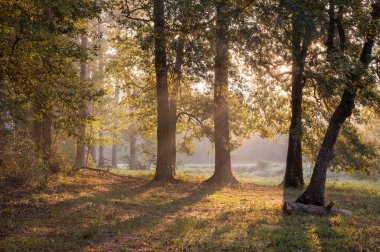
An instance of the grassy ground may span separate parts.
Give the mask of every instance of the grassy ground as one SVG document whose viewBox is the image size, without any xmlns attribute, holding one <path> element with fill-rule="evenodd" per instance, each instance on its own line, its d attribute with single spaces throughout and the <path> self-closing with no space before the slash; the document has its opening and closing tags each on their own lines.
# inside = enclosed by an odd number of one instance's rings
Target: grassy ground
<svg viewBox="0 0 380 252">
<path fill-rule="evenodd" d="M 380 185 L 373 183 L 331 183 L 328 188 L 328 199 L 336 201 L 336 207 L 354 211 L 352 217 L 286 216 L 281 213 L 281 206 L 284 199 L 294 199 L 302 192 L 298 190 L 283 191 L 280 187 L 272 186 L 279 181 L 257 179 L 245 180 L 241 185 L 233 187 L 209 187 L 199 183 L 204 177 L 180 174 L 180 178 L 185 182 L 169 185 L 147 184 L 151 176 L 149 173 L 135 174 L 129 179 L 119 179 L 87 173 L 71 177 L 59 177 L 52 181 L 44 191 L 37 191 L 24 188 L 2 190 L 0 197 L 0 251 L 90 251 L 94 249 L 98 251 L 380 251 Z"/>
</svg>

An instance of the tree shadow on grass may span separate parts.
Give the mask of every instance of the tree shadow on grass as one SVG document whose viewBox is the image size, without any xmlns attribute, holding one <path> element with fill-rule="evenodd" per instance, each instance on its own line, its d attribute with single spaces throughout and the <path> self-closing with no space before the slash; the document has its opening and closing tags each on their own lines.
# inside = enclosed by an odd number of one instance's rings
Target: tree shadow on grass
<svg viewBox="0 0 380 252">
<path fill-rule="evenodd" d="M 131 240 L 133 236 L 142 231 L 142 232 L 153 233 L 158 232 L 159 225 L 168 220 L 168 218 L 182 210 L 186 207 L 189 207 L 204 199 L 209 195 L 213 194 L 217 191 L 222 189 L 222 186 L 208 186 L 197 183 L 188 183 L 182 182 L 179 188 L 169 188 L 169 190 L 173 190 L 173 192 L 177 189 L 182 193 L 186 193 L 187 195 L 176 198 L 165 203 L 161 203 L 155 204 L 156 203 L 147 204 L 143 210 L 142 208 L 140 213 L 136 216 L 109 226 L 103 227 L 105 229 L 117 231 L 121 231 L 122 235 L 117 238 L 117 245 L 114 241 L 114 239 L 103 239 L 98 242 L 99 247 L 107 249 L 113 248 L 114 246 L 126 248 L 135 249 L 135 246 L 139 246 L 143 243 L 140 236 L 138 241 L 134 244 Z M 126 205 L 121 203 L 121 207 L 129 207 Z M 158 185 L 161 187 L 165 190 L 164 185 Z M 144 243 L 149 243 L 149 240 L 145 240 Z"/>
<path fill-rule="evenodd" d="M 99 248 L 100 251 L 118 251 L 123 249 L 138 250 L 142 248 L 161 251 L 170 245 L 177 250 L 185 250 L 189 246 L 195 250 L 257 251 L 346 250 L 355 250 L 355 238 L 368 239 L 367 233 L 362 235 L 366 227 L 361 224 L 357 237 L 347 234 L 347 229 L 353 220 L 343 217 L 335 218 L 303 215 L 299 216 L 282 215 L 280 203 L 282 197 L 288 200 L 293 200 L 303 191 L 299 190 L 287 190 L 281 195 L 280 189 L 275 187 L 251 186 L 244 185 L 241 189 L 223 190 L 224 199 L 239 196 L 238 201 L 232 201 L 220 208 L 207 200 L 204 205 L 202 199 L 222 189 L 221 187 L 210 187 L 198 183 L 162 184 L 150 185 L 144 181 L 111 182 L 102 184 L 108 189 L 103 191 L 95 191 L 96 185 L 88 185 L 85 189 L 86 193 L 94 190 L 91 195 L 84 195 L 50 204 L 49 202 L 22 208 L 17 208 L 2 212 L 1 221 L 7 221 L 4 225 L 0 222 L 0 229 L 11 227 L 10 232 L 0 238 L 4 238 L 5 242 L 0 242 L 0 249 L 24 251 L 77 251 L 87 246 Z M 354 209 L 359 216 L 354 216 L 361 221 L 376 222 L 378 219 L 379 195 L 364 195 L 364 193 L 350 192 L 349 198 L 346 191 L 331 190 L 331 196 L 340 198 L 341 208 Z M 235 203 L 246 198 L 257 202 L 252 209 L 240 209 Z M 196 215 L 206 215 L 205 210 L 215 215 L 210 219 L 198 219 Z M 251 222 L 243 227 L 236 227 L 246 220 Z M 274 200 L 273 205 L 264 206 L 270 200 Z M 249 207 L 250 201 L 239 205 Z M 226 244 L 224 238 L 233 236 Z M 371 245 L 376 243 L 376 238 L 372 237 Z M 67 187 L 76 190 L 83 190 L 83 188 Z M 350 238 L 352 244 L 344 245 Z M 187 239 L 193 239 L 193 243 L 189 244 Z M 249 218 L 240 218 L 249 213 Z M 185 217 L 186 211 L 193 213 Z M 202 200 L 201 206 L 196 204 Z M 220 200 L 218 193 L 216 201 Z M 192 232 L 197 232 L 197 236 Z"/>
<path fill-rule="evenodd" d="M 16 234 L 22 229 L 33 230 L 44 230 L 44 234 L 40 233 L 29 236 L 21 249 L 30 250 L 49 251 L 53 250 L 68 251 L 77 250 L 87 246 L 96 247 L 100 246 L 109 247 L 116 245 L 123 244 L 123 239 L 127 239 L 128 246 L 134 250 L 133 246 L 140 246 L 144 243 L 140 236 L 134 245 L 128 239 L 140 232 L 152 232 L 160 223 L 185 207 L 190 206 L 222 188 L 218 186 L 206 186 L 199 183 L 189 183 L 183 182 L 174 184 L 146 183 L 139 183 L 117 182 L 103 184 L 105 191 L 91 191 L 92 186 L 95 190 L 96 185 L 91 185 L 67 188 L 73 189 L 75 195 L 77 190 L 81 190 L 75 197 L 52 203 L 47 201 L 26 206 L 25 212 L 18 213 L 13 226 L 17 227 L 5 234 L 8 244 L 0 244 L 0 247 L 8 248 L 12 246 L 17 247 L 22 238 Z M 91 194 L 81 195 L 84 191 Z"/>
<path fill-rule="evenodd" d="M 335 218 L 340 218 L 345 219 L 350 217 L 344 217 L 342 216 L 338 217 L 304 214 L 290 214 L 290 215 L 283 213 L 283 216 L 279 222 L 279 226 L 273 237 L 273 245 L 272 249 L 275 251 L 341 251 L 346 249 L 344 242 L 343 235 L 335 231 L 332 221 Z M 284 201 L 294 201 L 304 190 L 304 188 L 292 189 L 284 188 L 283 195 Z"/>
<path fill-rule="evenodd" d="M 106 222 L 112 223 L 113 217 L 117 218 L 119 216 L 112 216 L 128 211 L 148 213 L 145 209 L 154 206 L 148 202 L 141 204 L 133 203 L 134 199 L 138 200 L 142 195 L 160 187 L 147 184 L 145 180 L 137 179 L 128 179 L 128 181 L 103 181 L 99 184 L 95 183 L 89 184 L 76 181 L 72 184 L 58 185 L 52 190 L 41 192 L 35 190 L 22 192 L 21 199 L 17 193 L 1 199 L 10 201 L 1 203 L 5 207 L 0 210 L 0 235 L 2 242 L 0 242 L 0 249 L 17 248 L 19 243 L 25 245 L 20 245 L 22 250 L 37 250 L 42 251 L 58 249 L 64 251 L 78 250 L 84 240 L 89 239 L 97 235 L 101 235 L 102 228 L 113 230 L 113 224 L 102 224 Z M 44 230 L 38 234 L 32 230 Z M 116 212 L 110 211 L 114 209 L 118 210 Z M 138 223 L 138 218 L 134 221 Z M 30 231 L 30 235 L 25 236 Z"/>
<path fill-rule="evenodd" d="M 279 194 L 274 197 L 270 196 L 272 192 L 279 193 L 278 189 L 273 190 L 274 187 L 253 185 L 254 184 L 245 184 L 238 187 L 231 187 L 215 196 L 209 206 L 203 204 L 196 209 L 194 209 L 196 214 L 176 216 L 173 222 L 156 234 L 160 239 L 154 244 L 159 250 L 174 251 L 266 251 L 263 231 L 270 234 L 274 227 L 274 221 L 272 216 L 280 214 L 280 208 L 276 206 Z M 268 199 L 268 203 L 263 201 L 263 199 Z"/>
</svg>

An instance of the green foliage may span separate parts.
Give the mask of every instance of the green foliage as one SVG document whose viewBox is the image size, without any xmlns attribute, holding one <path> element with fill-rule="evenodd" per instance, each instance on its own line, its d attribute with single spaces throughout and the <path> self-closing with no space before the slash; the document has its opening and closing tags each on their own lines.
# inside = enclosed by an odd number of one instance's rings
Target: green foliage
<svg viewBox="0 0 380 252">
<path fill-rule="evenodd" d="M 53 122 L 53 161 L 67 171 L 75 158 L 74 141 L 96 145 L 127 144 L 131 127 L 136 130 L 139 161 L 147 167 L 155 162 L 156 143 L 155 139 L 157 118 L 153 28 L 151 17 L 153 6 L 152 1 L 102 1 L 82 0 L 58 1 L 36 0 L 27 1 L 13 0 L 0 0 L 0 66 L 0 124 L 5 133 L 0 137 L 7 153 L 14 148 L 9 139 L 16 136 L 16 142 L 32 135 L 31 124 L 48 116 Z M 335 151 L 336 155 L 332 168 L 336 171 L 370 174 L 378 169 L 379 159 L 378 134 L 375 127 L 380 109 L 378 64 L 371 64 L 367 72 L 358 62 L 361 47 L 367 33 L 377 28 L 378 24 L 370 22 L 370 6 L 362 1 L 335 1 L 337 16 L 342 17 L 347 39 L 346 44 L 339 48 L 340 39 L 337 32 L 334 38 L 336 46 L 327 57 L 326 38 L 329 17 L 326 10 L 330 1 L 262 1 L 241 0 L 227 1 L 231 27 L 227 35 L 230 43 L 229 79 L 230 91 L 225 95 L 230 107 L 230 150 L 238 148 L 244 139 L 257 135 L 275 141 L 278 136 L 288 134 L 291 100 L 291 68 L 298 41 L 309 49 L 305 67 L 302 123 L 304 155 L 314 163 L 330 118 L 338 103 L 342 90 L 348 87 L 358 88 L 357 108 L 352 119 L 344 126 Z M 177 117 L 178 151 L 191 155 L 195 149 L 194 140 L 206 137 L 213 143 L 213 104 L 215 21 L 215 6 L 213 1 L 165 1 L 168 77 L 170 100 L 177 102 Z M 80 63 L 88 63 L 91 77 L 86 81 L 79 79 Z M 89 36 L 91 43 L 89 50 L 84 50 L 78 43 L 79 36 Z M 180 76 L 177 67 L 179 42 L 183 42 L 183 59 Z M 351 75 L 363 75 L 354 85 L 349 81 Z M 78 107 L 84 104 L 89 108 L 86 114 L 79 113 Z M 84 135 L 78 135 L 78 127 L 88 127 Z M 375 47 L 374 58 L 379 59 L 378 51 Z"/>
<path fill-rule="evenodd" d="M 43 183 L 48 173 L 48 167 L 42 162 L 41 157 L 35 154 L 31 148 L 33 145 L 33 141 L 28 137 L 24 135 L 22 136 L 16 136 L 2 135 L 0 143 L 0 182 L 14 186 L 29 184 L 33 184 L 42 185 L 39 183 Z"/>
</svg>

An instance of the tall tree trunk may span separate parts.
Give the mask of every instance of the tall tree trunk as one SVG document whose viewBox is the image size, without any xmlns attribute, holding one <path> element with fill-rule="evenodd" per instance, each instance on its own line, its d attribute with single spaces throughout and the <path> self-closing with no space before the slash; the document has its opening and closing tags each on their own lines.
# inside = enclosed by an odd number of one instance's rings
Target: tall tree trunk
<svg viewBox="0 0 380 252">
<path fill-rule="evenodd" d="M 167 181 L 174 180 L 173 164 L 171 156 L 170 133 L 170 116 L 169 97 L 167 75 L 168 75 L 167 68 L 166 41 L 165 18 L 165 1 L 161 0 L 154 0 L 154 11 L 153 15 L 154 23 L 155 57 L 156 82 L 157 92 L 157 165 L 154 180 L 163 181 Z"/>
<path fill-rule="evenodd" d="M 99 148 L 99 155 L 98 166 L 100 167 L 104 167 L 105 165 L 104 151 L 104 147 L 102 143 L 100 143 Z M 103 132 L 99 132 L 99 137 L 102 138 L 103 136 Z"/>
<path fill-rule="evenodd" d="M 87 166 L 86 149 L 86 145 L 83 140 L 84 139 L 82 139 L 77 142 L 76 159 L 76 167 L 83 167 Z M 83 81 L 87 81 L 88 79 L 88 63 L 86 62 L 81 62 L 81 69 L 80 76 Z M 79 114 L 82 118 L 83 117 L 87 114 L 87 104 L 83 103 L 79 105 Z M 81 45 L 84 50 L 87 50 L 88 46 L 88 39 L 84 34 L 81 39 Z M 78 134 L 80 137 L 84 137 L 86 133 L 86 127 L 85 125 L 81 125 L 78 130 Z"/>
<path fill-rule="evenodd" d="M 115 141 L 112 146 L 112 153 L 111 164 L 113 168 L 117 168 L 117 153 L 118 145 Z M 115 108 L 118 107 L 119 103 L 119 91 L 120 89 L 119 84 L 116 80 L 115 87 L 114 104 Z M 117 137 L 117 135 L 115 134 L 113 134 L 113 138 L 116 139 Z"/>
<path fill-rule="evenodd" d="M 47 115 L 45 115 L 43 116 L 42 125 L 42 150 L 43 158 L 44 162 L 50 165 L 51 165 L 52 144 L 52 120 L 51 116 Z"/>
<path fill-rule="evenodd" d="M 42 147 L 42 120 L 39 118 L 34 118 L 33 121 L 33 141 L 34 139 L 36 153 L 39 155 L 41 153 Z"/>
<path fill-rule="evenodd" d="M 91 141 L 90 141 L 87 146 L 88 150 L 89 153 L 95 165 L 96 165 L 96 148 L 95 144 Z M 91 104 L 87 104 L 88 114 L 92 116 L 93 114 L 94 106 Z M 92 130 L 92 128 L 90 128 L 89 133 L 90 137 L 91 136 L 94 134 Z"/>
<path fill-rule="evenodd" d="M 88 150 L 91 157 L 95 165 L 96 165 L 96 145 L 92 143 L 88 144 Z"/>
<path fill-rule="evenodd" d="M 215 57 L 214 61 L 215 67 L 214 98 L 214 126 L 215 156 L 215 171 L 212 177 L 205 182 L 218 183 L 236 183 L 237 181 L 233 175 L 231 167 L 230 143 L 229 120 L 228 89 L 229 46 L 228 35 L 230 15 L 231 10 L 229 8 L 227 0 L 216 1 L 216 26 L 215 49 Z"/>
<path fill-rule="evenodd" d="M 302 101 L 304 82 L 304 74 L 305 62 L 307 54 L 307 45 L 303 42 L 295 24 L 293 24 L 293 39 L 292 44 L 293 48 L 292 57 L 292 93 L 291 106 L 292 110 L 291 123 L 289 131 L 288 151 L 287 153 L 286 168 L 284 180 L 284 187 L 297 187 L 304 184 L 302 158 Z"/>
<path fill-rule="evenodd" d="M 334 146 L 338 137 L 340 129 L 345 121 L 350 117 L 355 106 L 355 99 L 357 92 L 356 85 L 363 74 L 360 72 L 355 74 L 349 73 L 351 83 L 347 83 L 347 88 L 345 89 L 340 102 L 333 114 L 331 118 L 323 141 L 321 146 L 313 172 L 310 183 L 306 190 L 295 202 L 306 204 L 310 204 L 322 206 L 325 204 L 325 188 L 327 172 L 330 162 L 334 156 Z M 374 40 L 376 36 L 376 28 L 372 27 L 369 32 L 363 46 L 359 61 L 362 63 L 363 69 L 367 69 L 372 59 L 372 51 L 374 44 Z M 380 17 L 380 3 L 371 5 L 373 6 L 372 19 L 377 21 Z"/>
<path fill-rule="evenodd" d="M 136 170 L 137 168 L 136 148 L 136 140 L 137 140 L 136 136 L 136 132 L 133 125 L 130 128 L 130 134 L 129 141 L 130 139 L 129 160 L 129 168 L 132 170 Z"/>
<path fill-rule="evenodd" d="M 184 44 L 185 40 L 183 34 L 181 34 L 177 41 L 176 54 L 176 60 L 174 68 L 174 85 L 172 93 L 170 99 L 170 150 L 172 166 L 172 173 L 175 174 L 176 162 L 176 146 L 177 112 L 177 98 L 179 87 L 180 89 L 182 74 L 182 67 L 184 55 Z"/>
<path fill-rule="evenodd" d="M 118 146 L 115 142 L 112 146 L 112 153 L 111 164 L 112 168 L 117 168 L 117 152 Z M 114 138 L 118 137 L 115 134 L 114 133 Z"/>
<path fill-rule="evenodd" d="M 98 45 L 99 49 L 98 54 L 98 68 L 99 80 L 103 80 L 104 76 L 104 52 L 102 35 L 103 29 L 101 22 L 99 22 L 98 25 L 98 32 L 100 35 L 98 41 Z M 99 145 L 99 149 L 98 164 L 99 167 L 104 167 L 105 163 L 104 152 L 104 147 L 102 143 L 102 141 Z M 99 133 L 99 138 L 101 139 L 104 135 L 104 134 L 101 130 Z M 101 81 L 100 88 L 103 88 L 103 84 Z"/>
<path fill-rule="evenodd" d="M 191 0 L 180 0 L 180 11 L 181 13 L 180 18 L 182 27 L 181 32 L 178 38 L 176 46 L 176 59 L 174 67 L 174 85 L 172 93 L 170 97 L 170 137 L 171 159 L 173 171 L 172 171 L 175 175 L 176 161 L 176 146 L 177 112 L 177 100 L 178 92 L 180 88 L 182 79 L 182 68 L 184 61 L 184 54 L 185 38 L 187 31 L 188 22 L 189 16 L 188 17 Z"/>
</svg>

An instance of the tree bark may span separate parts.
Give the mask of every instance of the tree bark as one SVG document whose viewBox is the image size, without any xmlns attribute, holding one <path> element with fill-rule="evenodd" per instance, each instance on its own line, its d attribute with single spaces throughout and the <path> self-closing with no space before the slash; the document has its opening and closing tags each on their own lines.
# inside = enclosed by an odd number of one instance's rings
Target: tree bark
<svg viewBox="0 0 380 252">
<path fill-rule="evenodd" d="M 33 138 L 35 145 L 35 150 L 38 155 L 40 154 L 42 147 L 42 120 L 38 118 L 34 118 L 33 121 Z"/>
<path fill-rule="evenodd" d="M 187 32 L 188 21 L 189 17 L 188 17 L 191 0 L 180 0 L 180 9 L 181 13 L 180 17 L 182 28 L 176 44 L 176 59 L 174 67 L 174 85 L 172 93 L 170 97 L 170 131 L 171 159 L 173 171 L 172 171 L 175 175 L 176 163 L 176 146 L 177 112 L 177 100 L 178 92 L 180 88 L 182 79 L 182 67 L 184 62 L 184 58 L 185 36 Z"/>
<path fill-rule="evenodd" d="M 227 183 L 237 183 L 237 181 L 233 175 L 231 167 L 230 143 L 229 120 L 228 87 L 229 47 L 228 35 L 230 15 L 228 0 L 216 1 L 216 26 L 215 49 L 215 56 L 214 60 L 215 68 L 214 93 L 214 126 L 215 156 L 215 171 L 212 177 L 205 182 L 222 184 Z"/>
<path fill-rule="evenodd" d="M 291 107 L 292 111 L 291 122 L 289 133 L 288 148 L 284 181 L 284 187 L 296 187 L 304 185 L 302 158 L 302 102 L 304 82 L 304 75 L 305 61 L 306 59 L 308 46 L 303 42 L 295 24 L 293 24 L 293 29 L 294 35 L 292 43 L 293 48 L 292 57 L 292 92 Z"/>
<path fill-rule="evenodd" d="M 91 144 L 88 145 L 89 153 L 91 157 L 94 162 L 95 166 L 96 164 L 96 147 L 95 145 L 91 143 Z"/>
<path fill-rule="evenodd" d="M 118 146 L 115 142 L 112 146 L 112 153 L 111 164 L 112 168 L 117 168 L 117 150 Z M 113 136 L 116 138 L 116 135 Z"/>
<path fill-rule="evenodd" d="M 95 144 L 91 141 L 90 141 L 87 146 L 88 150 L 89 153 L 95 165 L 96 165 L 96 148 Z M 87 104 L 87 109 L 88 114 L 92 116 L 94 112 L 93 113 L 94 108 L 93 104 L 89 104 L 91 103 Z M 90 128 L 89 133 L 90 137 L 91 136 L 95 133 L 93 133 L 92 128 Z"/>
<path fill-rule="evenodd" d="M 82 139 L 77 142 L 76 159 L 76 167 L 86 167 L 87 165 L 86 152 L 86 145 L 83 141 L 83 139 Z M 87 81 L 88 79 L 88 63 L 84 61 L 82 62 L 81 63 L 81 69 L 80 76 L 83 81 Z M 83 117 L 87 114 L 87 107 L 85 103 L 83 103 L 79 105 L 79 114 L 82 118 Z M 81 45 L 84 50 L 87 50 L 88 46 L 88 39 L 84 34 L 81 39 Z M 80 126 L 78 130 L 78 134 L 80 137 L 84 137 L 86 133 L 86 127 L 84 124 Z"/>
<path fill-rule="evenodd" d="M 131 170 L 135 170 L 139 167 L 137 167 L 136 148 L 136 140 L 137 140 L 136 136 L 136 132 L 133 126 L 131 126 L 130 131 L 130 147 L 129 152 L 130 150 L 129 157 L 129 167 Z"/>
<path fill-rule="evenodd" d="M 153 180 L 162 181 L 167 181 L 174 180 L 173 164 L 171 155 L 170 126 L 170 110 L 169 103 L 168 80 L 167 64 L 166 45 L 165 13 L 165 1 L 159 0 L 154 0 L 154 11 L 153 15 L 154 23 L 155 58 L 156 81 L 157 97 L 157 159 L 156 172 Z"/>
<path fill-rule="evenodd" d="M 340 129 L 345 121 L 350 117 L 355 106 L 355 100 L 357 92 L 356 84 L 360 80 L 362 73 L 360 72 L 355 74 L 349 73 L 350 79 L 350 83 L 347 83 L 347 88 L 345 89 L 340 102 L 333 114 L 330 120 L 323 142 L 321 146 L 313 172 L 310 183 L 306 190 L 296 201 L 298 203 L 309 204 L 321 206 L 325 205 L 325 188 L 327 171 L 330 162 L 334 156 L 334 146 L 338 137 Z M 361 62 L 363 69 L 367 69 L 372 59 L 372 51 L 374 44 L 374 40 L 376 36 L 376 28 L 371 28 L 363 46 L 359 61 Z M 375 20 L 380 18 L 380 3 L 373 5 L 372 19 Z"/>
<path fill-rule="evenodd" d="M 351 91 L 348 89 L 346 89 L 337 108 L 333 114 L 330 120 L 329 125 L 319 152 L 315 166 L 313 172 L 310 183 L 306 190 L 296 201 L 297 203 L 310 204 L 319 206 L 323 206 L 325 202 L 324 196 L 325 194 L 325 187 L 327 172 L 328 167 L 330 162 L 334 156 L 333 150 L 340 130 L 343 124 L 349 116 L 350 117 L 354 108 L 354 103 L 356 95 L 356 91 Z"/>
<path fill-rule="evenodd" d="M 335 16 L 335 4 L 334 0 L 329 0 L 329 10 L 328 8 L 329 22 L 327 36 L 326 44 L 327 48 L 327 54 L 330 55 L 330 53 L 334 50 L 334 46 L 335 28 L 336 19 Z"/>
<path fill-rule="evenodd" d="M 104 147 L 102 143 L 99 146 L 99 155 L 98 166 L 100 167 L 104 167 L 105 165 L 104 151 Z M 99 132 L 99 137 L 102 138 L 103 136 L 103 132 Z"/>
<path fill-rule="evenodd" d="M 103 41 L 102 37 L 103 27 L 101 23 L 99 21 L 98 26 L 98 32 L 100 35 L 98 41 L 99 50 L 98 55 L 98 67 L 99 77 L 98 75 L 99 80 L 103 80 L 104 76 L 104 54 Z M 102 143 L 99 144 L 99 149 L 98 166 L 100 167 L 104 167 L 105 165 L 104 151 L 104 147 Z M 101 130 L 99 133 L 99 137 L 102 138 L 104 134 Z M 101 88 L 103 88 L 103 86 L 101 83 Z"/>
<path fill-rule="evenodd" d="M 42 125 L 42 149 L 43 159 L 45 163 L 50 164 L 51 164 L 52 143 L 52 120 L 51 116 L 47 115 L 45 115 L 43 116 Z"/>
<path fill-rule="evenodd" d="M 111 164 L 112 168 L 117 168 L 117 153 L 118 145 L 117 143 L 113 143 L 112 148 L 112 153 Z M 115 83 L 115 87 L 114 104 L 115 108 L 118 107 L 119 103 L 119 97 L 120 99 L 119 93 L 120 89 L 119 84 L 118 82 Z M 115 134 L 113 134 L 113 138 L 116 139 L 117 137 L 117 135 Z"/>
</svg>

